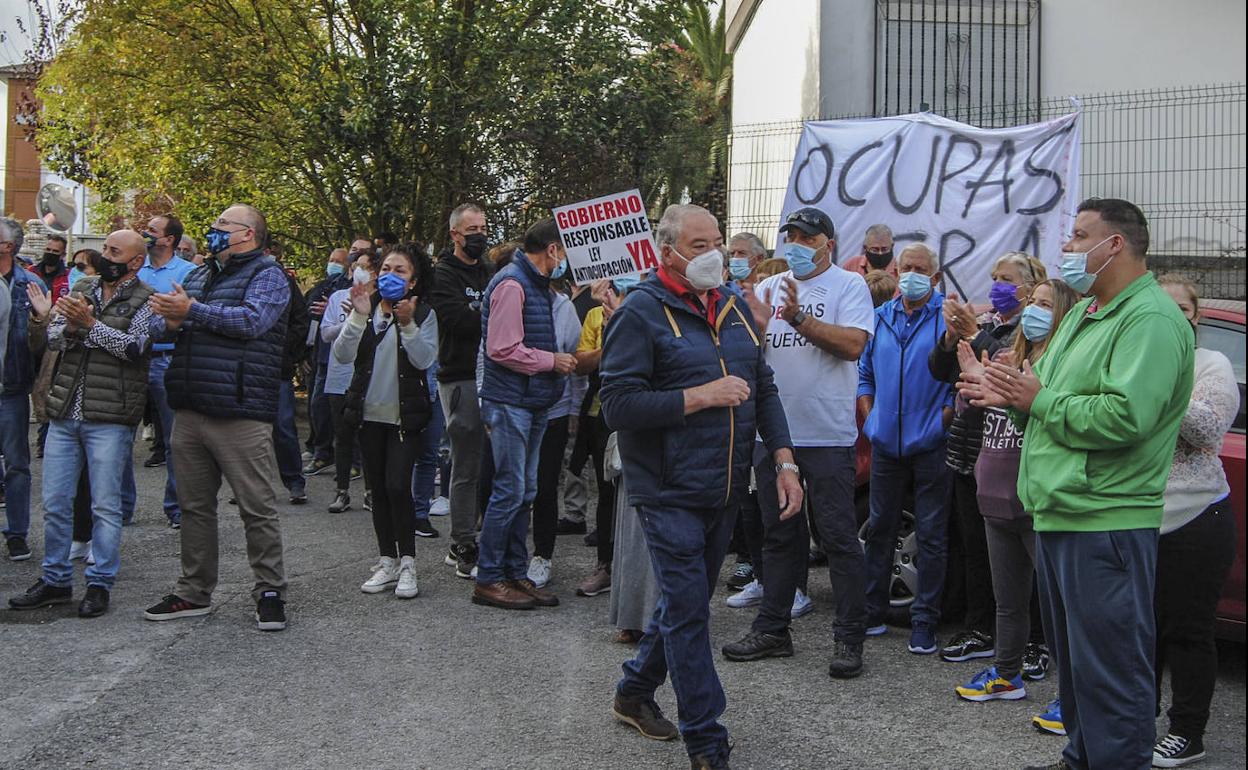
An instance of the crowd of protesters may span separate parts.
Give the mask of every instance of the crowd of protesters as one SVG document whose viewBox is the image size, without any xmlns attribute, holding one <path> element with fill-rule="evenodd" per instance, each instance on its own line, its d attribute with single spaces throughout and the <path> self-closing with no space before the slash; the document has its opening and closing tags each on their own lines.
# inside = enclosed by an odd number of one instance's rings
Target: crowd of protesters
<svg viewBox="0 0 1248 770">
<path fill-rule="evenodd" d="M 158 622 L 211 613 L 218 572 L 218 502 L 224 478 L 244 526 L 258 629 L 286 629 L 286 583 L 276 481 L 292 505 L 316 504 L 337 515 L 358 504 L 371 513 L 378 557 L 361 582 L 362 593 L 417 597 L 417 539 L 442 536 L 430 517 L 448 516 L 446 567 L 472 584 L 471 602 L 514 611 L 553 607 L 557 535 L 583 534 L 598 553 L 591 574 L 574 576 L 578 597 L 607 595 L 618 641 L 638 645 L 616 689 L 612 713 L 650 739 L 683 738 L 694 768 L 727 768 L 730 747 L 709 630 L 710 607 L 727 553 L 736 553 L 726 604 L 757 612 L 749 633 L 721 648 L 732 663 L 795 655 L 791 623 L 811 610 L 809 567 L 826 564 L 832 588 L 830 677 L 869 676 L 869 640 L 888 633 L 898 531 L 908 518 L 916 541 L 908 651 L 988 665 L 950 689 L 967 701 L 1024 699 L 1029 682 L 1054 676 L 1061 694 L 1031 721 L 1069 740 L 1054 768 L 1176 767 L 1201 758 L 1217 668 L 1213 610 L 1234 555 L 1235 527 L 1218 450 L 1240 404 L 1230 361 L 1195 343 L 1201 298 L 1190 280 L 1148 272 L 1149 229 L 1142 211 L 1127 201 L 1094 198 L 1081 204 L 1056 276 L 1034 255 L 1012 251 L 992 260 L 988 308 L 944 292 L 939 256 L 923 242 L 896 249 L 888 222 L 850 236 L 862 253 L 836 263 L 838 230 L 826 211 L 803 207 L 782 222 L 783 247 L 772 257 L 757 234 L 724 235 L 715 217 L 695 205 L 670 206 L 655 228 L 661 266 L 643 275 L 573 287 L 559 230 L 548 218 L 492 249 L 486 210 L 470 203 L 455 207 L 441 254 L 383 233 L 329 252 L 323 277 L 304 293 L 256 208 L 234 204 L 212 222 L 202 255 L 172 213 L 108 235 L 101 250 L 67 251 L 67 239 L 52 235 L 38 261 L 22 262 L 22 225 L 0 218 L 0 433 L 8 558 L 30 560 L 32 407 L 42 468 L 43 552 L 41 576 L 8 606 L 23 611 L 73 602 L 76 561 L 86 563 L 79 617 L 105 614 L 120 568 L 124 527 L 135 518 L 134 441 L 146 421 L 155 447 L 145 466 L 166 468 L 162 515 L 180 539 L 181 574 L 143 617 Z M 1165 668 L 1173 691 L 1169 732 L 1157 741 L 1154 728 Z M 303 370 L 310 434 L 299 443 L 294 377 Z M 680 727 L 664 717 L 654 693 L 671 673 Z M 333 498 L 310 501 L 305 477 L 333 472 Z M 856 508 L 858 474 L 869 447 L 865 523 Z M 941 644 L 936 635 L 942 621 L 959 629 Z"/>
</svg>

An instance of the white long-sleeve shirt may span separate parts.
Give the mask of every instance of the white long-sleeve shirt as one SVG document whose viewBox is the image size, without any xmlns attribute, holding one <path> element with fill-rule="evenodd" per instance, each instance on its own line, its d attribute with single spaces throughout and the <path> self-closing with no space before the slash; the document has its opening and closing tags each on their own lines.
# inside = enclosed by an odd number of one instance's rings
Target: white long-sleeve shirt
<svg viewBox="0 0 1248 770">
<path fill-rule="evenodd" d="M 394 339 L 394 320 L 392 315 L 384 314 L 379 306 L 372 316 L 374 332 L 380 337 L 375 351 L 372 373 L 364 399 L 363 417 L 365 421 L 384 423 L 396 425 L 400 424 L 399 382 L 398 373 L 400 345 L 412 366 L 423 371 L 433 364 L 437 354 L 437 317 L 432 311 L 419 326 L 413 321 L 397 329 L 398 343 Z M 333 360 L 343 365 L 354 364 L 368 318 L 353 309 L 333 343 L 331 351 Z"/>
</svg>

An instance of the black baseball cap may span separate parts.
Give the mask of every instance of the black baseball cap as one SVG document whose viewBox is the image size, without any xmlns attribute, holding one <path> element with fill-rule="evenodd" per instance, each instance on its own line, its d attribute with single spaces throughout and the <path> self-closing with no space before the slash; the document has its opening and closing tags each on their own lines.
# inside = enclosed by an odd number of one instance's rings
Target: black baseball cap
<svg viewBox="0 0 1248 770">
<path fill-rule="evenodd" d="M 830 240 L 835 238 L 835 229 L 830 217 L 820 210 L 813 207 L 804 207 L 790 214 L 779 230 L 783 232 L 791 228 L 796 228 L 808 235 L 825 234 Z"/>
</svg>

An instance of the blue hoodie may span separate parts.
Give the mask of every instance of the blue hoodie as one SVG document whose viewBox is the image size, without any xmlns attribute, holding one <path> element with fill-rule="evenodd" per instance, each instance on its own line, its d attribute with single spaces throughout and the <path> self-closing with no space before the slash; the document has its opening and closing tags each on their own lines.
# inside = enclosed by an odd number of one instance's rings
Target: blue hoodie
<svg viewBox="0 0 1248 770">
<path fill-rule="evenodd" d="M 863 433 L 871 442 L 874 450 L 896 457 L 908 457 L 938 448 L 946 439 L 942 409 L 953 406 L 954 392 L 952 386 L 933 377 L 927 365 L 929 355 L 946 331 L 942 313 L 943 295 L 934 291 L 928 302 L 917 311 L 908 326 L 902 298 L 897 297 L 876 309 L 876 330 L 859 360 L 859 377 L 858 396 L 869 395 L 874 397 L 874 405 L 863 426 Z"/>
<path fill-rule="evenodd" d="M 40 279 L 23 268 L 15 256 L 13 274 L 9 277 L 10 305 L 6 335 L 7 346 L 4 352 L 2 381 L 4 396 L 29 395 L 33 386 L 36 373 L 34 359 L 29 348 L 28 327 L 31 306 L 26 287 L 27 283 L 35 283 L 46 291 L 46 287 Z"/>
</svg>

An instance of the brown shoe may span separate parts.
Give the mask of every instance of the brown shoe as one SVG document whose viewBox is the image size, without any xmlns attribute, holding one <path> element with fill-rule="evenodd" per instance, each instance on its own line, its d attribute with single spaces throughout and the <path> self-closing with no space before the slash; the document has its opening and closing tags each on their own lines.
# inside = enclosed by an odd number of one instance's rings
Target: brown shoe
<svg viewBox="0 0 1248 770">
<path fill-rule="evenodd" d="M 499 582 L 484 585 L 479 583 L 475 584 L 471 599 L 474 604 L 517 610 L 530 610 L 536 607 L 534 599 L 505 582 Z"/>
<path fill-rule="evenodd" d="M 616 643 L 628 645 L 636 645 L 643 636 L 643 632 L 633 629 L 620 629 L 615 632 L 613 640 Z"/>
<path fill-rule="evenodd" d="M 510 585 L 515 589 L 531 598 L 538 607 L 554 607 L 559 605 L 559 599 L 554 593 L 537 587 L 536 584 L 526 578 L 509 581 Z"/>
<path fill-rule="evenodd" d="M 581 581 L 576 590 L 576 595 L 588 597 L 595 596 L 611 591 L 611 575 L 609 565 L 600 563 L 592 574 Z"/>
<path fill-rule="evenodd" d="M 644 737 L 656 740 L 667 741 L 679 737 L 679 732 L 673 723 L 666 719 L 653 698 L 625 697 L 617 692 L 613 701 L 612 713 L 617 720 L 638 730 Z"/>
</svg>

